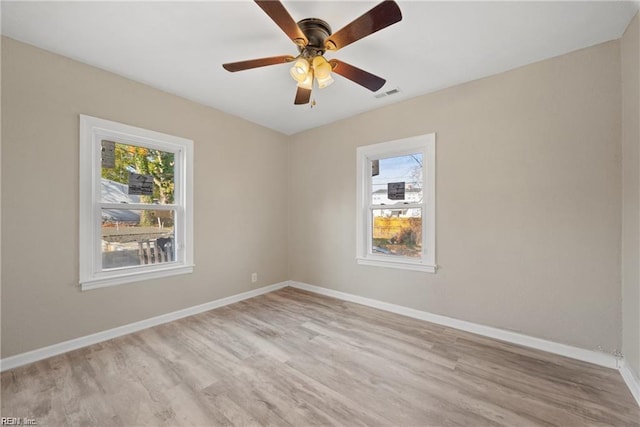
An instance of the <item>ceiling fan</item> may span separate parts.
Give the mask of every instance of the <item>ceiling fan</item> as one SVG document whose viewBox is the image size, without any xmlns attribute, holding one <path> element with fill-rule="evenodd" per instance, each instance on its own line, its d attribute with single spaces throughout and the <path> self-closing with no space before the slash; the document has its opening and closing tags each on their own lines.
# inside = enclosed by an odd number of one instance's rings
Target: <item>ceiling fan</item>
<svg viewBox="0 0 640 427">
<path fill-rule="evenodd" d="M 333 83 L 332 71 L 374 92 L 385 84 L 386 80 L 361 69 L 336 59 L 326 60 L 323 55 L 327 50 L 336 51 L 356 41 L 398 22 L 403 18 L 397 3 L 391 0 L 384 1 L 373 8 L 338 31 L 333 34 L 328 23 L 318 18 L 308 18 L 295 22 L 279 0 L 254 0 L 258 5 L 285 33 L 297 46 L 299 51 L 299 56 L 283 55 L 223 64 L 224 69 L 234 72 L 266 66 L 294 62 L 290 71 L 291 75 L 297 82 L 297 91 L 294 104 L 298 105 L 309 103 L 314 80 L 319 88 L 323 88 Z"/>
</svg>

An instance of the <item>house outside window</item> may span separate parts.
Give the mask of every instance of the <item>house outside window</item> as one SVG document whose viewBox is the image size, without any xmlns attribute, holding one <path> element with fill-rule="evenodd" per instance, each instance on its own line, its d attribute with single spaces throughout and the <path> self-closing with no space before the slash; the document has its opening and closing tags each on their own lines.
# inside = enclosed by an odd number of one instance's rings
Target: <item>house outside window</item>
<svg viewBox="0 0 640 427">
<path fill-rule="evenodd" d="M 436 271 L 435 254 L 435 134 L 428 134 L 405 139 L 358 147 L 357 152 L 357 248 L 356 260 L 359 264 L 431 272 Z"/>
<path fill-rule="evenodd" d="M 193 272 L 193 142 L 187 139 L 88 116 L 80 115 L 80 283 L 83 290 L 149 279 Z"/>
</svg>

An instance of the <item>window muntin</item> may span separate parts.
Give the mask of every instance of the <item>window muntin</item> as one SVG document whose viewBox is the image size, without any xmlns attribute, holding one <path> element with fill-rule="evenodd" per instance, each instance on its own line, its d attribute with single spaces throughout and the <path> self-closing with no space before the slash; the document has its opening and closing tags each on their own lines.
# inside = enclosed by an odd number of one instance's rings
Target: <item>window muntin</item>
<svg viewBox="0 0 640 427">
<path fill-rule="evenodd" d="M 435 272 L 435 134 L 429 134 L 397 141 L 358 147 L 358 188 L 357 245 L 357 261 L 361 264 Z"/>
<path fill-rule="evenodd" d="M 177 274 L 189 273 L 193 270 L 192 175 L 192 141 L 186 139 L 87 116 L 81 116 L 80 243 L 80 280 L 82 290 Z"/>
</svg>

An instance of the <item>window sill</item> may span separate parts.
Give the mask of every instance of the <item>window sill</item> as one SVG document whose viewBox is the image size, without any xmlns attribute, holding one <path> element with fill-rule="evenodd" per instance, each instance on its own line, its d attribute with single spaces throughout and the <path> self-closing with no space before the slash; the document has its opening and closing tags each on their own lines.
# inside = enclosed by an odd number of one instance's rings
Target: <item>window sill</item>
<svg viewBox="0 0 640 427">
<path fill-rule="evenodd" d="M 119 285 L 138 281 L 161 278 L 184 274 L 189 274 L 193 272 L 194 265 L 177 265 L 158 269 L 141 271 L 117 273 L 110 274 L 106 277 L 95 277 L 80 281 L 81 289 L 83 291 Z"/>
<path fill-rule="evenodd" d="M 364 265 L 399 269 L 432 273 L 436 273 L 437 269 L 437 265 L 431 265 L 419 263 L 402 261 L 398 260 L 386 260 L 366 258 L 362 257 L 359 257 L 355 259 L 359 265 Z"/>
</svg>

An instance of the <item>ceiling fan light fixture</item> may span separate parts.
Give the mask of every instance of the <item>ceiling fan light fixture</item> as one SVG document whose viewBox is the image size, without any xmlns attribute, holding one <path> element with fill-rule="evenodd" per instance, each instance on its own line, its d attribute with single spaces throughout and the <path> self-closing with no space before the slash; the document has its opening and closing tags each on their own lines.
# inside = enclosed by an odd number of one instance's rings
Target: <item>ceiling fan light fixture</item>
<svg viewBox="0 0 640 427">
<path fill-rule="evenodd" d="M 304 89 L 310 90 L 312 89 L 314 76 L 313 70 L 309 70 L 304 80 L 300 82 L 298 82 L 297 86 Z"/>
<path fill-rule="evenodd" d="M 299 56 L 283 55 L 223 64 L 225 70 L 232 72 L 285 63 L 293 63 L 290 72 L 298 87 L 294 101 L 295 105 L 308 104 L 315 79 L 319 88 L 324 88 L 334 83 L 333 72 L 361 86 L 374 92 L 380 89 L 386 83 L 385 79 L 333 58 L 328 62 L 323 55 L 327 50 L 336 51 L 402 20 L 402 14 L 395 0 L 384 0 L 364 14 L 349 23 L 336 32 L 332 32 L 331 28 L 327 22 L 318 18 L 306 18 L 296 22 L 283 5 L 281 0 L 254 0 L 257 4 L 298 47 Z"/>
<path fill-rule="evenodd" d="M 309 62 L 305 59 L 299 56 L 290 70 L 291 75 L 298 83 L 302 83 L 306 79 L 310 69 Z"/>
</svg>

